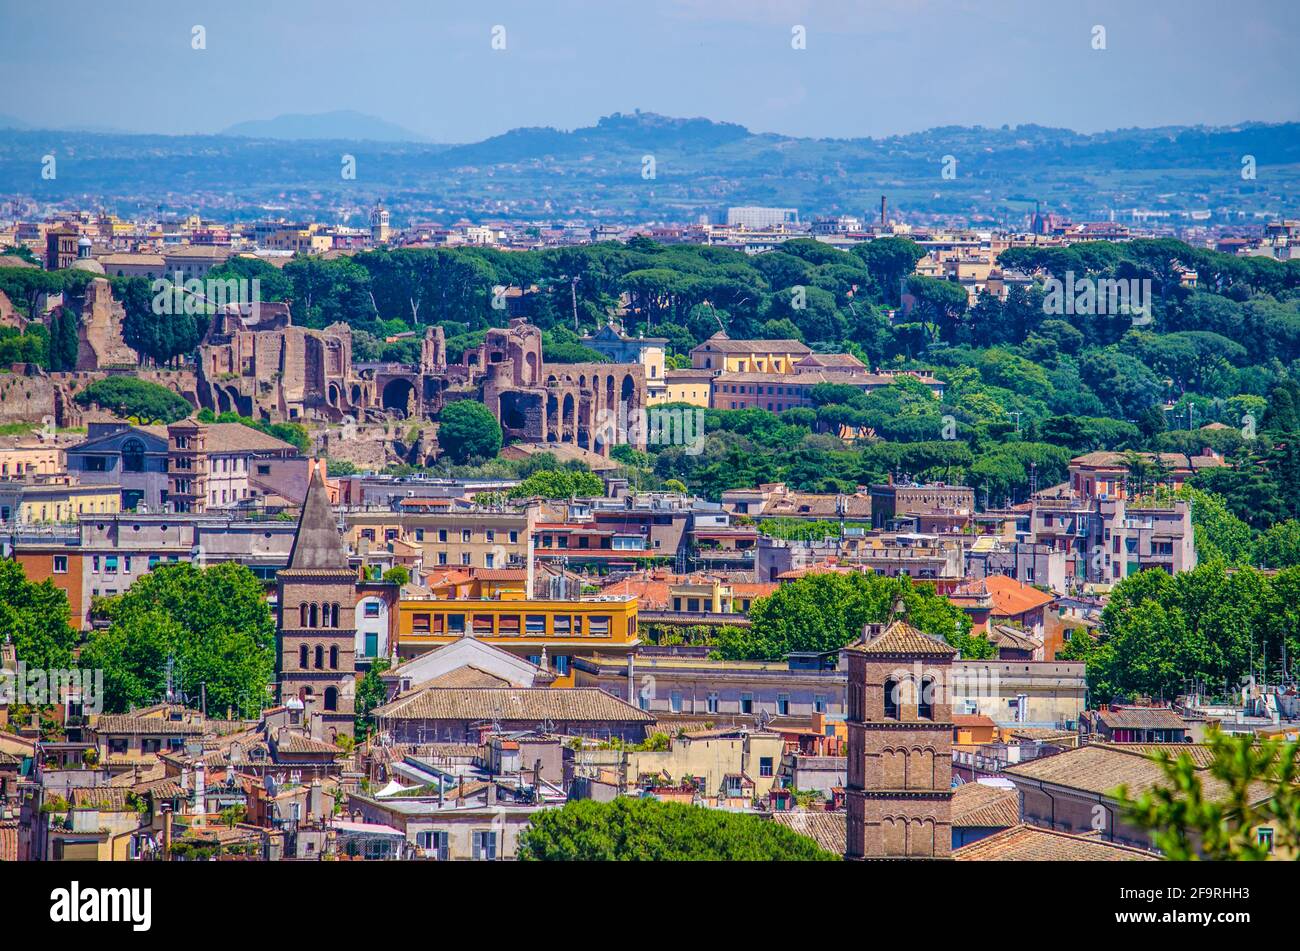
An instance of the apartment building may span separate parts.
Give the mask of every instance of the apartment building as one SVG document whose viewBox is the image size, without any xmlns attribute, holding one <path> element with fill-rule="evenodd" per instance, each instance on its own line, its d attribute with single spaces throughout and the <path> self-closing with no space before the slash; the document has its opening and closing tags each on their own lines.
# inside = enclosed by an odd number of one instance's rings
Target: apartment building
<svg viewBox="0 0 1300 951">
<path fill-rule="evenodd" d="M 238 423 L 201 423 L 191 418 L 168 426 L 167 471 L 169 500 L 174 511 L 200 514 L 209 510 L 261 502 L 299 504 L 305 498 L 312 460 L 302 457 L 295 446 Z"/>
<path fill-rule="evenodd" d="M 355 552 L 389 550 L 394 543 L 408 544 L 421 551 L 423 568 L 427 571 L 451 567 L 502 569 L 512 566 L 524 566 L 531 577 L 532 559 L 532 539 L 537 516 L 537 506 L 517 508 L 465 506 L 454 506 L 448 501 L 428 505 L 416 504 L 419 500 L 408 500 L 394 509 L 344 509 L 343 520 L 345 536 Z"/>
<path fill-rule="evenodd" d="M 556 687 L 574 687 L 573 661 L 576 656 L 597 656 L 625 664 L 638 643 L 638 603 L 633 597 L 597 597 L 567 600 L 503 599 L 497 600 L 428 599 L 402 599 L 398 606 L 397 648 L 399 657 L 405 660 L 469 635 L 554 672 Z"/>
</svg>

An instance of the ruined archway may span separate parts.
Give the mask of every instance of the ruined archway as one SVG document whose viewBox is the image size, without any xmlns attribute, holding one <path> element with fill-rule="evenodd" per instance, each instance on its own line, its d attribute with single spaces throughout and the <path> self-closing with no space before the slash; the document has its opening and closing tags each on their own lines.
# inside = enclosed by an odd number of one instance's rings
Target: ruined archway
<svg viewBox="0 0 1300 951">
<path fill-rule="evenodd" d="M 408 417 L 414 414 L 413 398 L 414 394 L 414 387 L 409 381 L 403 378 L 398 378 L 390 381 L 383 387 L 381 404 L 385 411 L 398 411 Z"/>
</svg>

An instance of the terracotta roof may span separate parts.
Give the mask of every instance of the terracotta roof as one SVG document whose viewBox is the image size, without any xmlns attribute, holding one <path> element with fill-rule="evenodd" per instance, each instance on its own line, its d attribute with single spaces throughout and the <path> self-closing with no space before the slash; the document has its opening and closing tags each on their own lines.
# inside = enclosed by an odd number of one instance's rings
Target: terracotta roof
<svg viewBox="0 0 1300 951">
<path fill-rule="evenodd" d="M 1074 835 L 1026 825 L 1018 825 L 962 847 L 953 852 L 953 859 L 960 861 L 1158 861 L 1160 857 L 1152 853 L 1103 841 L 1095 837 Z"/>
<path fill-rule="evenodd" d="M 866 369 L 866 365 L 854 355 L 849 353 L 813 353 L 797 362 L 796 367 L 813 367 Z"/>
<path fill-rule="evenodd" d="M 143 717 L 131 715 L 101 715 L 97 719 L 91 729 L 98 735 L 118 734 L 149 735 L 202 735 L 206 729 L 200 724 L 191 722 L 175 721 L 163 718 Z"/>
<path fill-rule="evenodd" d="M 524 568 L 501 568 L 497 569 L 481 568 L 474 568 L 473 577 L 478 580 L 491 581 L 526 581 L 528 571 Z"/>
<path fill-rule="evenodd" d="M 1148 756 L 1158 756 L 1162 751 L 1175 759 L 1183 755 L 1189 756 L 1196 769 L 1207 769 L 1214 760 L 1213 748 L 1209 744 L 1199 743 L 1157 743 L 1139 744 L 1093 743 L 1092 745 Z"/>
<path fill-rule="evenodd" d="M 72 787 L 67 790 L 64 797 L 74 809 L 97 809 L 101 811 L 118 812 L 132 811 L 134 808 L 127 799 L 131 791 L 124 787 L 100 786 L 98 787 Z"/>
<path fill-rule="evenodd" d="M 489 722 L 494 719 L 513 721 L 626 722 L 654 723 L 655 717 L 597 688 L 481 688 L 447 689 L 429 688 L 372 710 L 372 716 L 396 719 L 421 719 Z"/>
<path fill-rule="evenodd" d="M 891 622 L 885 630 L 864 644 L 851 645 L 848 649 L 866 654 L 902 654 L 918 656 L 949 657 L 957 655 L 958 651 L 942 640 L 928 635 L 900 618 Z"/>
<path fill-rule="evenodd" d="M 951 721 L 955 726 L 976 727 L 982 727 L 991 728 L 996 727 L 996 722 L 991 718 L 985 715 L 979 714 L 952 714 Z"/>
<path fill-rule="evenodd" d="M 846 852 L 846 814 L 842 812 L 812 811 L 793 811 L 791 812 L 776 812 L 771 815 L 773 821 L 813 840 L 824 850 L 842 855 Z"/>
<path fill-rule="evenodd" d="M 416 689 L 422 689 L 426 687 L 447 688 L 481 687 L 512 687 L 511 681 L 470 665 L 466 665 L 452 670 L 419 685 Z"/>
<path fill-rule="evenodd" d="M 1096 795 L 1113 796 L 1121 785 L 1127 786 L 1129 795 L 1135 797 L 1155 787 L 1169 787 L 1171 783 L 1158 763 L 1143 753 L 1105 744 L 1090 744 L 1005 768 L 1002 774 L 1012 779 L 1022 778 L 1086 792 Z M 1224 798 L 1227 794 L 1226 784 L 1212 776 L 1205 775 L 1200 778 L 1207 798 Z M 1264 783 L 1256 783 L 1252 789 L 1253 801 L 1260 802 L 1270 799 L 1271 793 Z"/>
<path fill-rule="evenodd" d="M 1011 617 L 1017 616 L 1036 608 L 1043 607 L 1055 601 L 1055 596 L 1047 593 L 1003 575 L 990 575 L 978 581 L 958 587 L 954 593 L 960 595 L 989 595 L 993 604 L 993 614 Z"/>
<path fill-rule="evenodd" d="M 1037 650 L 1042 644 L 1030 637 L 1024 632 L 1006 625 L 995 625 L 989 633 L 989 639 L 997 647 L 1033 651 Z"/>
<path fill-rule="evenodd" d="M 292 754 L 329 753 L 335 755 L 341 755 L 341 749 L 333 744 L 318 740 L 295 730 L 287 729 L 282 729 L 274 739 L 274 743 L 277 754 Z"/>
<path fill-rule="evenodd" d="M 205 450 L 210 453 L 227 453 L 289 450 L 296 453 L 298 449 L 291 444 L 271 436 L 258 430 L 240 423 L 211 423 L 203 425 Z"/>
<path fill-rule="evenodd" d="M 751 340 L 736 340 L 720 337 L 710 337 L 705 343 L 692 349 L 692 351 L 746 354 L 800 354 L 807 355 L 812 353 L 811 349 L 800 341 L 789 339 Z"/>
<path fill-rule="evenodd" d="M 1190 456 L 1182 453 L 1168 452 L 1157 453 L 1139 452 L 1137 456 L 1148 462 L 1154 462 L 1158 455 L 1160 462 L 1172 469 L 1218 468 L 1227 464 L 1218 456 L 1206 455 Z M 1104 451 L 1095 451 L 1070 459 L 1070 466 L 1127 470 L 1129 466 L 1128 455 L 1122 452 Z"/>
<path fill-rule="evenodd" d="M 967 782 L 953 790 L 951 820 L 954 828 L 1009 828 L 1019 824 L 1020 818 L 1019 791 L 977 782 Z"/>
<path fill-rule="evenodd" d="M 18 860 L 18 819 L 0 820 L 0 862 L 13 862 Z"/>
<path fill-rule="evenodd" d="M 1121 707 L 1107 710 L 1099 710 L 1094 715 L 1097 720 L 1111 729 L 1158 729 L 1175 730 L 1187 728 L 1187 722 L 1171 708 L 1159 707 Z"/>
</svg>

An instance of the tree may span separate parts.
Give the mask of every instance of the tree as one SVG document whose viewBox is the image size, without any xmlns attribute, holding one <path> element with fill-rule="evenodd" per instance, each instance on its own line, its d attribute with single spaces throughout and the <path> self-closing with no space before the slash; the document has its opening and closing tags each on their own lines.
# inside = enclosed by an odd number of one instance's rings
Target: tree
<svg viewBox="0 0 1300 951">
<path fill-rule="evenodd" d="M 1204 860 L 1268 860 L 1274 853 L 1292 855 L 1300 845 L 1300 789 L 1296 758 L 1300 744 L 1271 740 L 1258 741 L 1254 734 L 1223 734 L 1216 729 L 1209 731 L 1206 738 L 1212 754 L 1210 766 L 1200 770 L 1186 751 L 1174 756 L 1163 750 L 1155 756 L 1168 783 L 1157 785 L 1134 798 L 1124 785 L 1118 791 L 1124 818 L 1151 833 L 1153 843 L 1171 861 Z M 1261 827 L 1273 829 L 1272 841 L 1265 841 L 1258 835 Z"/>
<path fill-rule="evenodd" d="M 356 712 L 354 729 L 356 742 L 363 742 L 368 736 L 373 725 L 369 717 L 370 711 L 384 703 L 387 696 L 387 687 L 381 676 L 390 666 L 388 659 L 376 658 L 357 686 L 355 705 Z"/>
<path fill-rule="evenodd" d="M 822 849 L 811 839 L 762 817 L 649 799 L 621 797 L 607 803 L 588 800 L 571 801 L 561 808 L 537 811 L 520 836 L 517 853 L 520 860 L 541 861 L 833 861 L 840 857 Z"/>
<path fill-rule="evenodd" d="M 238 710 L 241 715 L 254 715 L 264 706 L 274 669 L 274 624 L 262 584 L 245 566 L 228 562 L 203 569 L 188 563 L 161 565 L 138 579 L 125 594 L 99 600 L 97 610 L 110 621 L 106 629 L 94 632 L 82 652 L 83 666 L 103 669 L 106 707 L 116 713 L 160 701 L 165 696 L 169 663 L 173 674 L 173 686 L 181 690 L 188 704 L 197 704 L 203 689 L 209 708 Z"/>
<path fill-rule="evenodd" d="M 472 460 L 492 459 L 501 449 L 503 437 L 501 426 L 488 408 L 482 404 L 468 400 L 460 400 L 448 404 L 442 411 L 439 417 L 438 441 L 440 448 L 459 464 L 464 464 Z"/>
<path fill-rule="evenodd" d="M 22 567 L 16 560 L 0 560 L 0 643 L 7 642 L 14 644 L 17 658 L 29 667 L 50 670 L 72 667 L 72 650 L 77 641 L 77 632 L 70 622 L 70 611 L 66 594 L 48 579 L 38 583 L 27 580 Z"/>
<path fill-rule="evenodd" d="M 60 306 L 53 311 L 50 318 L 49 351 L 49 368 L 54 371 L 71 371 L 76 369 L 79 346 L 79 322 L 76 314 L 71 308 Z"/>
<path fill-rule="evenodd" d="M 1253 562 L 1260 567 L 1274 569 L 1291 567 L 1300 565 L 1300 521 L 1290 519 L 1274 525 L 1261 534 L 1256 543 Z"/>
<path fill-rule="evenodd" d="M 554 469 L 534 472 L 510 491 L 509 497 L 514 499 L 539 497 L 549 499 L 567 499 L 583 497 L 601 497 L 604 493 L 604 485 L 600 477 L 585 469 Z"/>
<path fill-rule="evenodd" d="M 970 617 L 946 599 L 935 595 L 932 587 L 913 587 L 908 578 L 887 578 L 873 574 L 828 572 L 810 575 L 779 587 L 772 595 L 755 601 L 750 610 L 751 626 L 719 636 L 716 653 L 723 659 L 780 660 L 792 652 L 822 652 L 838 650 L 859 639 L 866 624 L 886 621 L 896 600 L 901 597 L 906 605 L 908 621 L 924 632 L 941 638 L 961 650 L 965 658 L 991 657 L 992 648 L 986 638 L 972 636 Z"/>
<path fill-rule="evenodd" d="M 192 411 L 191 403 L 165 386 L 132 376 L 114 376 L 92 382 L 74 397 L 81 406 L 96 405 L 122 418 L 137 418 L 142 424 L 171 423 L 187 417 Z"/>
</svg>

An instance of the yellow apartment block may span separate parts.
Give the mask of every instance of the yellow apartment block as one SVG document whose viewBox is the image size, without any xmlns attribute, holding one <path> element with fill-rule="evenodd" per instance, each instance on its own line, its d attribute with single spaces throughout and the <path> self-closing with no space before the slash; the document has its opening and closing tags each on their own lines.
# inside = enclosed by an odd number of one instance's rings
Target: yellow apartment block
<svg viewBox="0 0 1300 951">
<path fill-rule="evenodd" d="M 121 503 L 121 490 L 116 486 L 44 484 L 23 487 L 19 509 L 19 518 L 25 523 L 63 523 L 74 522 L 82 515 L 119 513 Z"/>
<path fill-rule="evenodd" d="M 540 663 L 544 649 L 548 665 L 556 674 L 555 687 L 570 687 L 575 684 L 571 660 L 576 656 L 595 656 L 607 660 L 624 660 L 638 645 L 637 600 L 629 597 L 574 600 L 402 600 L 399 605 L 398 655 L 403 661 L 470 634 L 533 663 Z"/>
<path fill-rule="evenodd" d="M 536 509 L 499 511 L 478 509 L 438 511 L 440 500 L 412 500 L 409 511 L 360 511 L 344 513 L 345 535 L 354 549 L 384 550 L 390 542 L 400 540 L 421 549 L 425 571 L 446 567 L 504 568 L 510 565 L 528 565 L 530 557 L 529 543 Z"/>
</svg>

